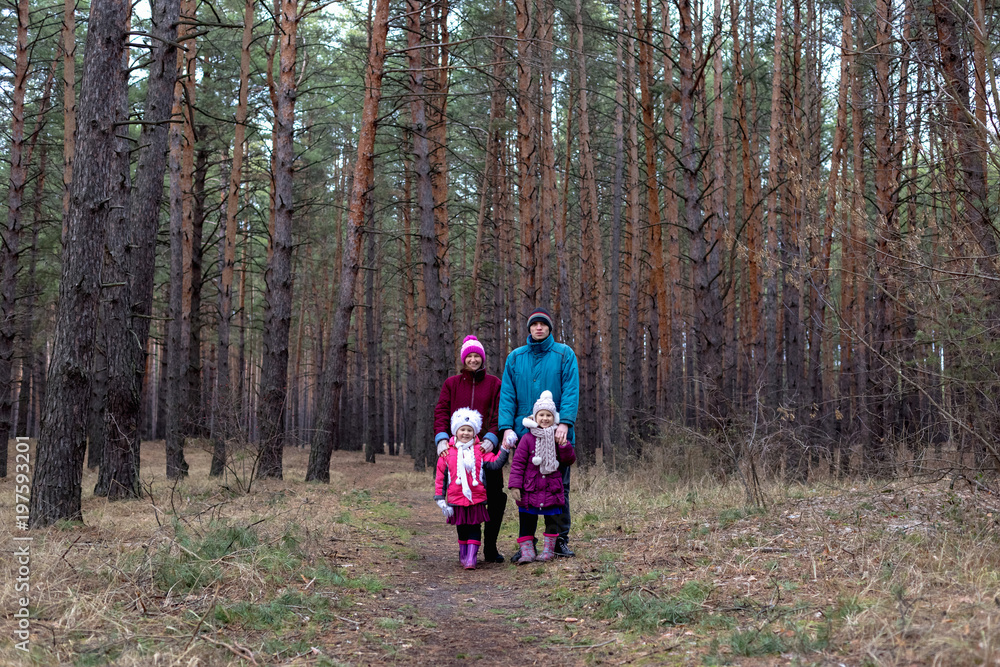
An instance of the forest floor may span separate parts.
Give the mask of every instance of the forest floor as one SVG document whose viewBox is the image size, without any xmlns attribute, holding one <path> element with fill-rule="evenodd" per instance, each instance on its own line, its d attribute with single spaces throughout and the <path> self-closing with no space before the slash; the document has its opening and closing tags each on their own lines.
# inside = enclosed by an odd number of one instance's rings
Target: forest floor
<svg viewBox="0 0 1000 667">
<path fill-rule="evenodd" d="M 175 486 L 164 479 L 162 442 L 144 444 L 142 473 L 147 497 L 113 504 L 92 495 L 95 473 L 84 472 L 84 522 L 31 531 L 29 652 L 16 649 L 17 603 L 15 550 L 13 474 L 0 482 L 0 539 L 4 544 L 0 664 L 145 665 L 590 665 L 1000 665 L 1000 541 L 997 534 L 1000 500 L 960 484 L 911 480 L 888 483 L 837 482 L 766 487 L 767 508 L 747 508 L 737 483 L 682 483 L 657 461 L 626 477 L 595 470 L 574 472 L 572 545 L 578 556 L 548 563 L 484 565 L 467 572 L 458 566 L 456 537 L 433 503 L 431 473 L 415 473 L 410 458 L 381 456 L 375 465 L 365 464 L 360 453 L 335 452 L 330 485 L 304 484 L 307 450 L 287 449 L 284 480 L 268 480 L 244 489 L 246 471 L 233 468 L 223 482 L 207 477 L 209 453 L 192 445 L 186 454 L 193 474 Z M 510 557 L 515 545 L 516 510 L 509 504 L 500 549 Z"/>
</svg>

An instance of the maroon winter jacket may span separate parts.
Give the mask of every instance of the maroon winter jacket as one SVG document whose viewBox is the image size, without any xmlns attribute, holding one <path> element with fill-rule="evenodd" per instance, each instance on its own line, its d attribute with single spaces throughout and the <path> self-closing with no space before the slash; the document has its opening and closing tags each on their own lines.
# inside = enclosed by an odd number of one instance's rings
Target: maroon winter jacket
<svg viewBox="0 0 1000 667">
<path fill-rule="evenodd" d="M 499 444 L 497 419 L 501 381 L 498 377 L 487 374 L 484 367 L 474 372 L 463 368 L 459 374 L 446 379 L 435 408 L 434 427 L 436 442 L 451 437 L 450 426 L 452 413 L 461 408 L 470 408 L 479 412 L 483 417 L 482 429 L 478 435 L 480 439 L 490 440 L 495 447 Z"/>
<path fill-rule="evenodd" d="M 520 488 L 522 492 L 521 501 L 516 504 L 520 507 L 545 508 L 565 505 L 565 496 L 561 470 L 557 470 L 547 475 L 542 475 L 539 467 L 530 461 L 534 457 L 536 441 L 535 436 L 529 432 L 521 438 L 517 446 L 512 460 L 508 483 L 509 489 Z M 568 440 L 564 445 L 556 445 L 556 453 L 559 463 L 564 466 L 570 465 L 576 461 L 575 449 Z"/>
</svg>

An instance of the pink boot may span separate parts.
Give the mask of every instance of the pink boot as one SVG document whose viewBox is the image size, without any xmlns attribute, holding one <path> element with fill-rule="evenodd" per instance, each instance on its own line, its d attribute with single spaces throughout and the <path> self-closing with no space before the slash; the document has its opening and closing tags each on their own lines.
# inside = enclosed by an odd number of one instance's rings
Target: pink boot
<svg viewBox="0 0 1000 667">
<path fill-rule="evenodd" d="M 518 565 L 533 562 L 536 558 L 534 543 L 534 538 L 531 536 L 526 536 L 518 539 L 521 554 L 520 558 L 517 562 Z"/>
<path fill-rule="evenodd" d="M 468 541 L 460 540 L 458 541 L 459 547 L 459 559 L 460 565 L 464 566 L 467 558 L 468 546 L 469 546 L 467 542 Z"/>
<path fill-rule="evenodd" d="M 554 559 L 554 550 L 556 541 L 558 537 L 558 534 L 543 534 L 543 548 L 542 553 L 537 556 L 536 560 L 541 561 L 548 561 Z"/>
<path fill-rule="evenodd" d="M 470 570 L 476 569 L 477 558 L 480 542 L 476 540 L 469 540 L 467 544 L 466 558 L 463 562 L 465 569 Z"/>
</svg>

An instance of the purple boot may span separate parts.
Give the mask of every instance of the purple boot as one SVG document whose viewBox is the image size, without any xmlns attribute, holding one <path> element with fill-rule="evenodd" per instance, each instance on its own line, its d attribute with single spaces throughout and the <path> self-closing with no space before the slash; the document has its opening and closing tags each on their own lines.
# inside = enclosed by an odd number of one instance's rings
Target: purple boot
<svg viewBox="0 0 1000 667">
<path fill-rule="evenodd" d="M 467 558 L 468 546 L 469 548 L 468 542 L 463 540 L 458 540 L 459 548 L 459 560 L 460 564 L 464 566 Z"/>
<path fill-rule="evenodd" d="M 466 556 L 463 562 L 465 569 L 470 570 L 476 569 L 477 556 L 480 545 L 480 541 L 474 540 L 469 540 L 467 544 Z"/>
</svg>

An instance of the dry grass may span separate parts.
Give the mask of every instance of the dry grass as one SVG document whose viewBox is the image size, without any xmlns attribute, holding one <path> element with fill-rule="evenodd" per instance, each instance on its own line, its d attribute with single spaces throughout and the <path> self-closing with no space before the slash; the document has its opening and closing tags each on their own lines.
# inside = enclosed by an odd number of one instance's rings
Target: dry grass
<svg viewBox="0 0 1000 667">
<path fill-rule="evenodd" d="M 950 489 L 947 481 L 930 484 L 909 482 L 877 483 L 831 481 L 809 486 L 768 483 L 764 490 L 769 501 L 766 510 L 743 507 L 745 491 L 737 482 L 721 486 L 708 478 L 687 485 L 674 482 L 664 462 L 651 461 L 633 474 L 617 478 L 597 474 L 578 486 L 575 524 L 608 554 L 600 582 L 636 592 L 633 605 L 649 599 L 668 599 L 694 580 L 711 588 L 698 619 L 683 630 L 669 629 L 649 645 L 686 651 L 684 660 L 696 657 L 708 664 L 762 662 L 768 664 L 977 665 L 1000 664 L 1000 582 L 997 525 L 1000 514 L 1000 499 L 966 488 Z M 628 628 L 629 613 L 619 613 L 619 627 Z"/>
<path fill-rule="evenodd" d="M 573 477 L 574 545 L 579 557 L 554 568 L 506 568 L 490 571 L 539 604 L 539 618 L 570 615 L 582 619 L 571 633 L 551 635 L 535 648 L 540 652 L 562 650 L 560 642 L 596 647 L 563 655 L 563 663 L 693 664 L 1000 665 L 1000 576 L 997 531 L 1000 499 L 940 484 L 835 482 L 808 486 L 767 484 L 767 510 L 745 509 L 743 486 L 706 477 L 685 483 L 671 476 L 672 463 L 654 458 L 627 475 L 577 470 Z M 374 598 L 380 590 L 412 586 L 396 563 L 421 557 L 414 549 L 424 539 L 403 499 L 430 496 L 429 474 L 411 473 L 408 460 L 382 458 L 374 467 L 363 464 L 359 453 L 336 453 L 330 486 L 303 483 L 308 451 L 289 448 L 285 458 L 285 480 L 257 483 L 248 495 L 207 477 L 209 453 L 189 448 L 192 477 L 175 486 L 165 480 L 161 442 L 144 447 L 142 476 L 151 494 L 141 500 L 113 503 L 92 496 L 95 473 L 84 475 L 84 526 L 68 525 L 32 532 L 32 653 L 27 657 L 13 647 L 14 562 L 4 558 L 1 589 L 6 605 L 0 663 L 120 665 L 337 664 L 353 662 L 341 639 L 365 620 L 353 600 Z M 408 659 L 374 634 L 357 638 L 385 661 L 407 664 Z M 13 517 L 13 481 L 0 481 L 0 513 Z M 382 610 L 367 621 L 376 631 L 397 632 L 398 622 Z M 12 545 L 11 521 L 0 521 L 0 540 Z M 505 540 L 510 539 L 517 518 L 508 510 Z M 517 628 L 524 618 L 496 621 Z"/>
<path fill-rule="evenodd" d="M 250 494 L 240 494 L 231 473 L 223 482 L 207 477 L 211 452 L 192 446 L 186 453 L 193 475 L 176 485 L 165 479 L 162 442 L 143 443 L 142 476 L 148 495 L 140 500 L 111 503 L 92 494 L 96 473 L 84 472 L 84 526 L 68 524 L 32 532 L 31 593 L 32 628 L 31 659 L 40 664 L 232 664 L 244 645 L 260 645 L 268 633 L 255 631 L 251 613 L 228 624 L 237 640 L 229 641 L 200 636 L 206 625 L 218 627 L 230 608 L 246 612 L 239 604 L 262 605 L 289 593 L 307 601 L 314 592 L 301 578 L 306 575 L 328 584 L 322 611 L 326 619 L 350 596 L 381 585 L 376 579 L 340 569 L 336 561 L 359 536 L 352 514 L 357 508 L 356 485 L 350 476 L 358 457 L 337 453 L 330 486 L 303 483 L 308 450 L 288 449 L 285 459 L 285 479 L 255 483 Z M 379 487 L 400 489 L 426 485 L 424 476 L 396 471 L 375 479 Z M 26 658 L 10 641 L 15 625 L 11 610 L 6 614 L 0 663 L 12 664 Z M 15 601 L 15 565 L 9 557 L 3 561 L 2 594 L 4 601 Z M 0 513 L 13 519 L 13 485 L 10 479 L 1 482 Z M 270 628 L 286 627 L 309 614 L 308 610 L 296 610 L 292 616 L 279 614 Z M 12 545 L 11 521 L 0 522 L 0 541 Z M 285 661 L 297 644 L 269 651 Z M 371 543 L 370 535 L 359 544 Z"/>
</svg>

